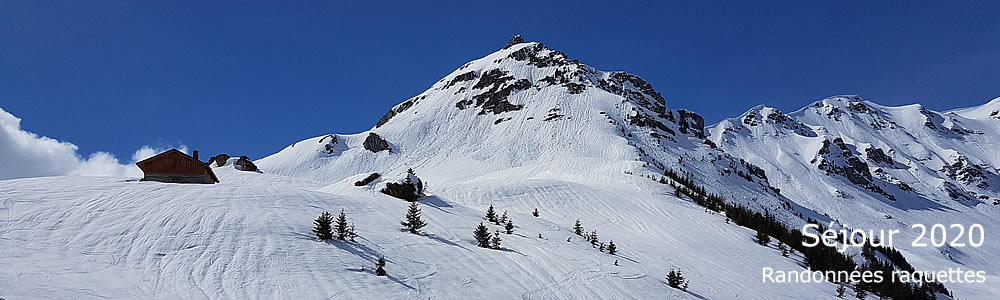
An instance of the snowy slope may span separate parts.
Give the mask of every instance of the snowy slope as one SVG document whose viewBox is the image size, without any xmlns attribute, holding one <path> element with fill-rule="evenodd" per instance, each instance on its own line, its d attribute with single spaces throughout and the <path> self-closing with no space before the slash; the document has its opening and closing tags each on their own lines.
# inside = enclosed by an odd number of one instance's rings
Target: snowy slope
<svg viewBox="0 0 1000 300">
<path fill-rule="evenodd" d="M 801 295 L 828 296 L 833 289 L 830 284 L 789 285 L 780 289 L 758 289 L 758 271 L 763 266 L 797 269 L 801 257 L 783 258 L 772 248 L 755 246 L 750 230 L 725 223 L 720 215 L 711 216 L 685 201 L 648 198 L 646 190 L 662 190 L 658 183 L 640 179 L 600 186 L 576 184 L 554 179 L 520 179 L 501 186 L 456 186 L 444 192 L 455 197 L 433 196 L 421 201 L 427 223 L 424 236 L 405 233 L 397 226 L 408 203 L 364 189 L 326 193 L 278 183 L 286 178 L 217 168 L 222 183 L 215 185 L 181 185 L 97 177 L 63 177 L 7 180 L 0 187 L 3 217 L 8 221 L 0 230 L 0 298 L 161 298 L 378 299 L 550 299 L 613 298 L 626 299 L 682 298 L 791 298 Z M 509 212 L 517 227 L 514 235 L 504 235 L 504 251 L 476 248 L 470 232 L 481 221 L 483 210 L 457 203 L 464 198 L 491 195 L 494 201 L 476 200 Z M 311 220 L 324 210 L 344 209 L 361 234 L 357 243 L 317 242 L 310 236 Z M 572 222 L 581 217 L 587 230 L 596 229 L 604 239 L 613 239 L 621 249 L 618 257 L 602 253 L 572 234 Z M 673 267 L 683 268 L 692 282 L 689 294 L 667 287 L 661 278 Z M 380 256 L 387 257 L 389 278 L 371 275 L 373 262 Z M 531 217 L 530 210 L 539 206 L 541 217 Z"/>
<path fill-rule="evenodd" d="M 986 270 L 993 279 L 1000 275 L 995 263 L 1000 259 L 1000 246 L 993 238 L 1000 227 L 996 218 L 1000 208 L 1000 159 L 996 150 L 1000 148 L 1000 121 L 993 112 L 1000 110 L 1000 98 L 981 106 L 941 113 L 915 105 L 889 107 L 876 104 L 856 96 L 838 96 L 821 100 L 789 114 L 768 107 L 758 106 L 739 117 L 725 120 L 709 129 L 712 139 L 722 149 L 764 168 L 772 182 L 784 195 L 811 210 L 827 214 L 848 228 L 900 230 L 902 239 L 894 245 L 909 258 L 916 268 L 937 270 L 958 267 Z M 986 243 L 982 248 L 910 247 L 918 232 L 909 228 L 916 223 L 931 225 L 938 223 L 971 225 L 982 224 L 986 230 Z M 958 297 L 996 294 L 983 284 L 949 284 Z"/>
</svg>

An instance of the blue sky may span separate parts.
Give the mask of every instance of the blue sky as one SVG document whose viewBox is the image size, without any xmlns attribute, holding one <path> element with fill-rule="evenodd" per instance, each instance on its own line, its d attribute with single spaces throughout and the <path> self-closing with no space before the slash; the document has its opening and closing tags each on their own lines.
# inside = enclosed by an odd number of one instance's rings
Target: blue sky
<svg viewBox="0 0 1000 300">
<path fill-rule="evenodd" d="M 895 105 L 919 102 L 935 110 L 982 104 L 1000 95 L 1000 5 L 995 2 L 797 1 L 792 3 L 717 1 L 577 1 L 562 3 L 538 1 L 466 1 L 449 3 L 429 1 L 282 1 L 246 3 L 215 1 L 0 1 L 0 107 L 21 119 L 22 129 L 77 144 L 80 154 L 106 150 L 123 159 L 145 144 L 160 147 L 183 144 L 206 153 L 247 154 L 257 159 L 299 140 L 327 133 L 353 133 L 369 129 L 388 108 L 420 92 L 462 64 L 500 49 L 516 32 L 605 71 L 623 70 L 642 76 L 666 97 L 669 107 L 694 109 L 710 122 L 737 115 L 756 104 L 766 104 L 789 112 L 825 96 L 854 93 L 883 104 Z"/>
</svg>

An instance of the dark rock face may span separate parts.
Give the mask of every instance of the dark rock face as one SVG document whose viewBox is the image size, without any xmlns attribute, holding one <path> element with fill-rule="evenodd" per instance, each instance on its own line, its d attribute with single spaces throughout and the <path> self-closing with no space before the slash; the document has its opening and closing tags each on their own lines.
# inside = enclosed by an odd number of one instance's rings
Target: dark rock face
<svg viewBox="0 0 1000 300">
<path fill-rule="evenodd" d="M 333 154 L 335 150 L 334 146 L 337 144 L 338 140 L 337 136 L 333 134 L 328 134 L 319 140 L 319 143 L 322 144 L 325 142 L 327 143 L 324 146 L 324 152 L 327 154 Z"/>
<path fill-rule="evenodd" d="M 527 60 L 529 65 L 541 68 L 555 66 L 565 66 L 573 63 L 564 53 L 554 50 L 550 50 L 546 55 L 541 55 L 538 53 L 547 48 L 542 43 L 537 43 L 530 47 L 525 47 L 511 53 L 507 57 L 519 61 L 523 61 Z"/>
<path fill-rule="evenodd" d="M 957 180 L 966 185 L 974 185 L 979 188 L 986 189 L 990 187 L 989 183 L 992 177 L 997 177 L 997 174 L 990 172 L 988 167 L 986 167 L 969 162 L 966 157 L 960 155 L 953 164 L 943 166 L 940 171 L 952 179 Z"/>
<path fill-rule="evenodd" d="M 704 120 L 701 116 L 689 111 L 683 110 L 677 110 L 679 117 L 678 125 L 681 132 L 686 134 L 688 130 L 689 131 L 696 136 L 700 138 L 705 138 L 704 131 Z"/>
<path fill-rule="evenodd" d="M 508 43 L 503 49 L 505 49 L 510 48 L 510 47 L 520 43 L 525 43 L 525 42 L 522 36 L 518 34 L 511 38 L 511 39 Z"/>
<path fill-rule="evenodd" d="M 854 102 L 849 104 L 848 108 L 853 111 L 855 112 L 862 113 L 869 113 L 872 111 L 868 106 L 861 102 Z"/>
<path fill-rule="evenodd" d="M 665 113 L 666 109 L 665 100 L 659 92 L 655 91 L 651 85 L 640 77 L 632 74 L 621 72 L 613 72 L 608 80 L 600 80 L 597 87 L 614 94 L 622 95 L 630 101 L 659 114 Z M 629 83 L 633 87 L 638 88 L 640 92 L 629 90 L 623 90 L 622 87 L 625 83 Z"/>
<path fill-rule="evenodd" d="M 824 170 L 828 174 L 834 174 L 846 177 L 852 183 L 874 193 L 881 195 L 890 200 L 895 201 L 895 197 L 885 191 L 875 183 L 867 164 L 854 154 L 841 138 L 835 138 L 831 144 L 830 140 L 825 140 L 823 145 L 817 154 L 821 160 L 818 166 L 819 170 Z M 838 160 L 843 163 L 837 163 Z"/>
<path fill-rule="evenodd" d="M 414 105 L 419 101 L 427 97 L 424 95 L 409 99 L 398 105 L 394 108 L 389 110 L 379 121 L 376 126 L 377 128 L 383 125 L 396 115 L 403 112 Z"/>
<path fill-rule="evenodd" d="M 469 72 L 458 75 L 452 80 L 447 83 L 443 88 L 447 89 L 448 88 L 458 83 L 472 80 L 476 78 L 476 74 L 475 71 L 469 71 Z"/>
<path fill-rule="evenodd" d="M 235 163 L 234 167 L 238 170 L 243 171 L 249 171 L 254 172 L 258 171 L 258 169 L 256 165 L 246 156 L 241 156 Z"/>
<path fill-rule="evenodd" d="M 368 150 L 372 152 L 378 152 L 386 150 L 391 150 L 389 146 L 388 142 L 372 131 L 368 136 L 363 143 L 363 147 Z"/>
<path fill-rule="evenodd" d="M 475 106 L 483 108 L 478 114 L 483 115 L 487 113 L 499 114 L 504 112 L 521 110 L 524 106 L 513 104 L 507 101 L 508 96 L 515 91 L 525 90 L 531 87 L 531 83 L 526 79 L 515 80 L 504 71 L 497 69 L 491 69 L 483 74 L 478 81 L 473 87 L 473 89 L 482 89 L 486 91 L 472 97 L 475 102 Z M 467 106 L 464 102 L 460 102 L 455 105 L 460 109 Z"/>
<path fill-rule="evenodd" d="M 676 135 L 676 133 L 664 124 L 660 122 L 654 118 L 643 114 L 638 114 L 635 116 L 630 117 L 629 123 L 632 125 L 653 128 L 659 129 L 671 135 Z"/>
<path fill-rule="evenodd" d="M 869 146 L 869 147 L 865 149 L 868 159 L 873 162 L 882 164 L 890 166 L 894 165 L 894 160 L 890 156 L 886 155 L 884 151 L 880 148 L 877 148 Z"/>
<path fill-rule="evenodd" d="M 218 167 L 224 166 L 230 157 L 228 154 L 223 153 L 215 156 L 211 157 L 208 162 L 210 164 L 214 163 Z"/>
<path fill-rule="evenodd" d="M 408 201 L 417 201 L 419 197 L 416 185 L 409 183 L 394 183 L 390 182 L 380 191 L 383 193 L 390 196 Z"/>
<path fill-rule="evenodd" d="M 377 128 L 383 125 L 387 122 L 397 114 L 393 109 L 390 109 L 378 122 L 376 126 L 376 128 Z"/>
<path fill-rule="evenodd" d="M 380 173 L 373 173 L 361 180 L 354 183 L 355 186 L 364 186 L 369 184 L 380 177 Z"/>
</svg>

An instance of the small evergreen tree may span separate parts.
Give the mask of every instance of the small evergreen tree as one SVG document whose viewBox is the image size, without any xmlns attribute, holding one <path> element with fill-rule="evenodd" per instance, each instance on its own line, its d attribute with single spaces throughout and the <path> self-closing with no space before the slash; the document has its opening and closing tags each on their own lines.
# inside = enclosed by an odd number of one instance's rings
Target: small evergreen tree
<svg viewBox="0 0 1000 300">
<path fill-rule="evenodd" d="M 681 198 L 682 196 L 682 187 L 678 185 L 675 188 L 674 194 L 676 198 Z"/>
<path fill-rule="evenodd" d="M 350 227 L 348 228 L 347 235 L 350 241 L 353 242 L 354 242 L 357 236 L 356 229 L 354 223 L 351 223 Z"/>
<path fill-rule="evenodd" d="M 502 240 L 500 236 L 501 234 L 499 230 L 500 229 L 496 230 L 491 240 L 490 241 L 490 247 L 493 249 L 497 249 L 497 250 L 501 249 L 501 242 Z"/>
<path fill-rule="evenodd" d="M 405 228 L 411 233 L 418 234 L 420 229 L 426 226 L 426 222 L 422 221 L 421 216 L 421 212 L 418 206 L 417 202 L 411 202 L 404 221 L 401 221 L 401 225 Z"/>
<path fill-rule="evenodd" d="M 323 212 L 314 222 L 315 226 L 313 231 L 319 241 L 320 240 L 325 241 L 333 239 L 332 227 L 331 226 L 333 219 L 329 212 Z"/>
<path fill-rule="evenodd" d="M 378 276 L 386 276 L 387 274 L 383 267 L 384 267 L 386 263 L 384 259 L 384 257 L 380 257 L 376 264 L 376 268 L 375 273 Z"/>
<path fill-rule="evenodd" d="M 778 248 L 780 251 L 782 256 L 784 257 L 788 257 L 790 254 L 790 252 L 789 247 L 784 244 L 779 240 L 778 244 Z"/>
<path fill-rule="evenodd" d="M 615 243 L 611 240 L 608 245 L 607 250 L 608 248 L 608 253 L 612 255 L 616 255 L 617 251 L 617 247 Z M 617 260 L 616 261 L 617 263 Z"/>
<path fill-rule="evenodd" d="M 687 286 L 687 281 L 683 275 L 680 269 L 675 270 L 671 269 L 668 274 L 666 278 L 669 286 L 674 288 L 686 290 Z"/>
<path fill-rule="evenodd" d="M 765 233 L 759 230 L 756 233 L 756 240 L 759 245 L 765 246 L 769 243 L 771 238 Z"/>
<path fill-rule="evenodd" d="M 845 285 L 838 285 L 837 292 L 837 297 L 843 299 L 845 295 L 846 289 L 844 286 Z"/>
<path fill-rule="evenodd" d="M 605 249 L 605 245 L 602 241 L 599 246 L 599 250 L 600 252 L 604 252 Z"/>
<path fill-rule="evenodd" d="M 598 236 L 596 230 L 594 230 L 589 234 L 591 245 L 592 243 L 592 247 L 598 247 L 596 246 L 600 243 L 599 242 Z"/>
<path fill-rule="evenodd" d="M 348 234 L 349 225 L 343 208 L 336 221 L 334 229 L 336 233 L 339 240 L 345 240 Z"/>
<path fill-rule="evenodd" d="M 856 291 L 855 297 L 860 300 L 864 300 L 866 298 L 867 294 L 868 293 L 864 290 L 856 286 L 855 287 L 855 293 Z"/>
<path fill-rule="evenodd" d="M 505 210 L 501 217 L 497 220 L 496 225 L 501 225 L 507 223 L 508 219 L 509 219 L 508 216 L 507 211 Z"/>
<path fill-rule="evenodd" d="M 498 219 L 494 209 L 493 205 L 490 205 L 486 213 L 485 217 L 487 221 L 496 223 Z"/>
<path fill-rule="evenodd" d="M 574 227 L 574 232 L 576 235 L 583 236 L 584 232 L 584 228 L 583 228 L 579 219 L 577 219 L 575 224 Z"/>
<path fill-rule="evenodd" d="M 514 224 L 513 226 L 512 220 L 508 219 L 505 225 L 506 234 L 512 234 L 514 229 Z"/>
<path fill-rule="evenodd" d="M 474 232 L 474 237 L 477 242 L 477 246 L 485 248 L 489 248 L 490 237 L 491 237 L 487 227 L 481 222 L 476 228 Z"/>
<path fill-rule="evenodd" d="M 532 214 L 534 217 L 538 217 L 540 216 L 539 212 L 537 208 L 535 208 Z"/>
</svg>

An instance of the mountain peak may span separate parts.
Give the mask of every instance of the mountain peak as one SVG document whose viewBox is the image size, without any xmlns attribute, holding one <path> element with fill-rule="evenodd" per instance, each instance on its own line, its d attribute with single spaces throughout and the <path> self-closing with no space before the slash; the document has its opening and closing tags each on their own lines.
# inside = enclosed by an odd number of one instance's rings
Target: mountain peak
<svg viewBox="0 0 1000 300">
<path fill-rule="evenodd" d="M 517 44 L 524 43 L 526 42 L 520 34 L 516 34 L 518 35 L 513 36 L 508 43 L 503 49 L 506 49 Z"/>
</svg>

